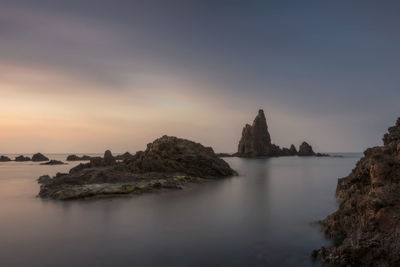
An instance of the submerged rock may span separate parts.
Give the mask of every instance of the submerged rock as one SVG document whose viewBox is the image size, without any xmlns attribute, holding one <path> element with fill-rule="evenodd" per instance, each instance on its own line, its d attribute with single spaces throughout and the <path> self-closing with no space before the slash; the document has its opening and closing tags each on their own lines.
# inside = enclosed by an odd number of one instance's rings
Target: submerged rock
<svg viewBox="0 0 400 267">
<path fill-rule="evenodd" d="M 42 154 L 41 153 L 37 153 L 32 156 L 32 161 L 37 162 L 43 161 L 47 161 L 50 159 L 48 158 Z"/>
<path fill-rule="evenodd" d="M 64 162 L 56 160 L 51 160 L 45 163 L 41 163 L 40 165 L 61 165 L 65 164 Z"/>
<path fill-rule="evenodd" d="M 400 117 L 395 126 L 389 128 L 389 132 L 383 138 L 384 146 L 369 148 L 364 153 L 364 157 L 360 159 L 351 173 L 347 177 L 339 179 L 336 191 L 336 196 L 340 202 L 339 209 L 320 223 L 326 235 L 335 241 L 336 245 L 328 248 L 322 248 L 313 252 L 313 256 L 319 258 L 323 261 L 342 266 L 400 266 L 400 134 Z"/>
<path fill-rule="evenodd" d="M 19 155 L 21 156 L 17 156 L 15 159 L 15 161 L 20 162 L 27 161 L 31 161 L 31 158 L 23 156 L 24 155 Z"/>
<path fill-rule="evenodd" d="M 43 178 L 38 181 L 41 185 L 39 196 L 44 198 L 67 199 L 93 197 L 116 195 L 154 191 L 158 189 L 179 189 L 185 183 L 198 181 L 204 179 L 213 179 L 231 176 L 236 174 L 225 161 L 218 157 L 210 147 L 205 147 L 200 144 L 187 140 L 169 136 L 164 136 L 147 145 L 147 150 L 137 152 L 134 156 L 121 162 L 116 162 L 110 151 L 105 152 L 104 158 L 96 158 L 85 164 L 81 164 L 70 170 L 69 174 L 61 175 L 49 179 Z"/>
<path fill-rule="evenodd" d="M 6 156 L 5 156 L 1 155 L 3 156 L 0 156 L 0 162 L 7 162 L 12 160 L 8 157 Z"/>
</svg>

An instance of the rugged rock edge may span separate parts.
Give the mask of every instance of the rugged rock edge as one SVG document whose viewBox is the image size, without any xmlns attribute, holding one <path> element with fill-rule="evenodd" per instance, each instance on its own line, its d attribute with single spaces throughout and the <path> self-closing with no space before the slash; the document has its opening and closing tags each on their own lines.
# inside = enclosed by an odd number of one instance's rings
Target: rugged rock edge
<svg viewBox="0 0 400 267">
<path fill-rule="evenodd" d="M 383 139 L 384 145 L 367 149 L 348 177 L 339 179 L 336 192 L 336 196 L 340 203 L 338 210 L 319 223 L 326 235 L 334 241 L 334 246 L 323 248 L 313 251 L 312 256 L 322 261 L 341 266 L 400 266 L 400 117 L 394 126 L 389 128 Z"/>
</svg>

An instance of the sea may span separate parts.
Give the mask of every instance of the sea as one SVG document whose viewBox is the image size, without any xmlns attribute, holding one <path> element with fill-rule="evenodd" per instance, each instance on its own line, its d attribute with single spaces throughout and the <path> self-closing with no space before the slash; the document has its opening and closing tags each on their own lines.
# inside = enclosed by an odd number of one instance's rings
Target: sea
<svg viewBox="0 0 400 267">
<path fill-rule="evenodd" d="M 315 222 L 324 218 L 338 208 L 334 195 L 338 178 L 347 176 L 361 157 L 362 153 L 338 153 L 341 157 L 289 157 L 250 159 L 240 158 L 223 158 L 240 174 L 234 177 L 188 186 L 182 190 L 140 195 L 129 197 L 88 200 L 58 201 L 42 199 L 37 196 L 39 189 L 37 178 L 43 174 L 54 175 L 58 172 L 64 173 L 81 162 L 70 162 L 66 165 L 45 166 L 32 162 L 0 162 L 0 267 L 48 267 L 133 266 L 270 266 L 323 266 L 318 262 L 313 261 L 310 256 L 312 250 L 332 244 L 320 231 Z M 65 161 L 67 154 L 46 154 L 49 158 Z M 13 158 L 17 155 L 7 155 Z"/>
</svg>

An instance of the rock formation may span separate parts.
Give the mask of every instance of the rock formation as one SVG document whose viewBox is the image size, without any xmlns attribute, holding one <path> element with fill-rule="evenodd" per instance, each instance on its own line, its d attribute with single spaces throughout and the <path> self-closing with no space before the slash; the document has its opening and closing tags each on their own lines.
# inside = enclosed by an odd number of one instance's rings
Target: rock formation
<svg viewBox="0 0 400 267">
<path fill-rule="evenodd" d="M 32 161 L 36 162 L 45 161 L 49 161 L 49 159 L 47 157 L 40 153 L 37 153 L 32 156 Z"/>
<path fill-rule="evenodd" d="M 40 177 L 38 181 L 41 185 L 39 196 L 44 198 L 67 199 L 128 194 L 152 191 L 159 189 L 181 188 L 185 183 L 198 181 L 202 179 L 213 179 L 231 176 L 237 174 L 227 163 L 216 155 L 211 147 L 205 147 L 198 143 L 183 139 L 168 136 L 164 136 L 147 145 L 147 150 L 137 152 L 134 156 L 121 162 L 116 162 L 110 151 L 105 152 L 104 158 L 96 158 L 85 164 L 81 164 L 70 170 L 69 174 L 59 174 L 52 178 L 45 176 Z"/>
<path fill-rule="evenodd" d="M 383 139 L 384 145 L 367 149 L 349 176 L 339 179 L 335 196 L 340 200 L 339 210 L 329 216 L 321 223 L 326 235 L 335 241 L 335 246 L 320 249 L 313 252 L 313 256 L 319 258 L 323 261 L 342 266 L 400 266 L 400 117 L 395 126 L 389 128 Z"/>
<path fill-rule="evenodd" d="M 6 156 L 5 156 L 1 155 L 3 156 L 0 156 L 0 162 L 7 162 L 12 160 L 8 157 Z"/>
<path fill-rule="evenodd" d="M 252 125 L 246 124 L 242 131 L 242 136 L 239 142 L 237 155 L 244 156 L 254 157 L 261 156 L 274 156 L 273 145 L 272 147 L 271 138 L 268 129 L 264 112 L 260 109 Z"/>
<path fill-rule="evenodd" d="M 115 159 L 118 160 L 123 160 L 128 159 L 133 157 L 133 155 L 128 152 L 126 152 L 123 154 L 115 156 Z"/>
<path fill-rule="evenodd" d="M 30 161 L 32 160 L 28 157 L 26 157 L 22 155 L 18 156 L 15 158 L 15 161 L 20 162 L 26 161 Z"/>
<path fill-rule="evenodd" d="M 297 155 L 302 156 L 330 156 L 326 154 L 314 153 L 311 146 L 305 142 L 302 143 L 300 147 L 298 153 L 293 143 L 290 148 L 281 148 L 271 142 L 271 138 L 269 133 L 265 115 L 263 110 L 261 108 L 252 125 L 246 124 L 242 131 L 242 135 L 238 147 L 238 152 L 231 156 L 248 157 L 268 157 L 289 156 L 293 156 Z"/>
<path fill-rule="evenodd" d="M 307 143 L 308 142 L 304 142 L 300 145 L 298 153 L 299 156 L 315 156 L 315 152 L 313 151 L 312 146 Z"/>
<path fill-rule="evenodd" d="M 76 155 L 69 155 L 66 160 L 69 161 L 88 161 L 92 159 L 92 157 L 85 155 L 84 155 L 81 157 L 80 157 Z"/>
</svg>

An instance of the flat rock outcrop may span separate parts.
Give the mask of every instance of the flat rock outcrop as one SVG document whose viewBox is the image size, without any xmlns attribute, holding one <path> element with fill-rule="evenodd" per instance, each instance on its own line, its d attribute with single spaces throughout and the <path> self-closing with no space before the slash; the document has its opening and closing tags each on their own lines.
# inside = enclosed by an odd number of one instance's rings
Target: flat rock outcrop
<svg viewBox="0 0 400 267">
<path fill-rule="evenodd" d="M 327 236 L 334 240 L 335 246 L 320 249 L 313 252 L 313 256 L 335 265 L 346 266 L 400 266 L 400 117 L 394 126 L 389 128 L 383 139 L 384 145 L 367 149 L 348 177 L 339 179 L 336 192 L 336 196 L 340 203 L 338 211 L 330 215 L 320 223 Z"/>
<path fill-rule="evenodd" d="M 61 165 L 65 164 L 64 162 L 56 160 L 51 160 L 45 163 L 41 163 L 40 165 Z"/>
<path fill-rule="evenodd" d="M 31 158 L 30 157 L 26 157 L 22 155 L 18 156 L 15 158 L 15 161 L 19 162 L 30 161 L 31 161 Z"/>
<path fill-rule="evenodd" d="M 8 157 L 6 156 L 5 156 L 1 155 L 3 156 L 0 156 L 0 162 L 7 162 L 12 160 Z"/>
<path fill-rule="evenodd" d="M 37 153 L 32 156 L 32 161 L 36 162 L 45 161 L 49 161 L 49 158 L 48 158 L 42 154 L 41 153 Z"/>
<path fill-rule="evenodd" d="M 88 161 L 92 159 L 92 157 L 90 156 L 84 155 L 80 157 L 76 155 L 70 155 L 65 159 L 68 161 Z"/>
<path fill-rule="evenodd" d="M 164 136 L 147 145 L 146 151 L 139 151 L 133 156 L 121 162 L 115 160 L 110 151 L 106 151 L 104 157 L 92 159 L 89 163 L 79 165 L 71 169 L 68 174 L 58 174 L 54 177 L 42 176 L 37 180 L 41 184 L 39 197 L 64 200 L 69 199 L 122 195 L 156 191 L 162 189 L 179 189 L 186 183 L 209 179 L 215 179 L 235 175 L 236 173 L 227 163 L 216 155 L 211 147 L 205 147 L 200 144 L 187 140 L 169 136 Z"/>
</svg>

